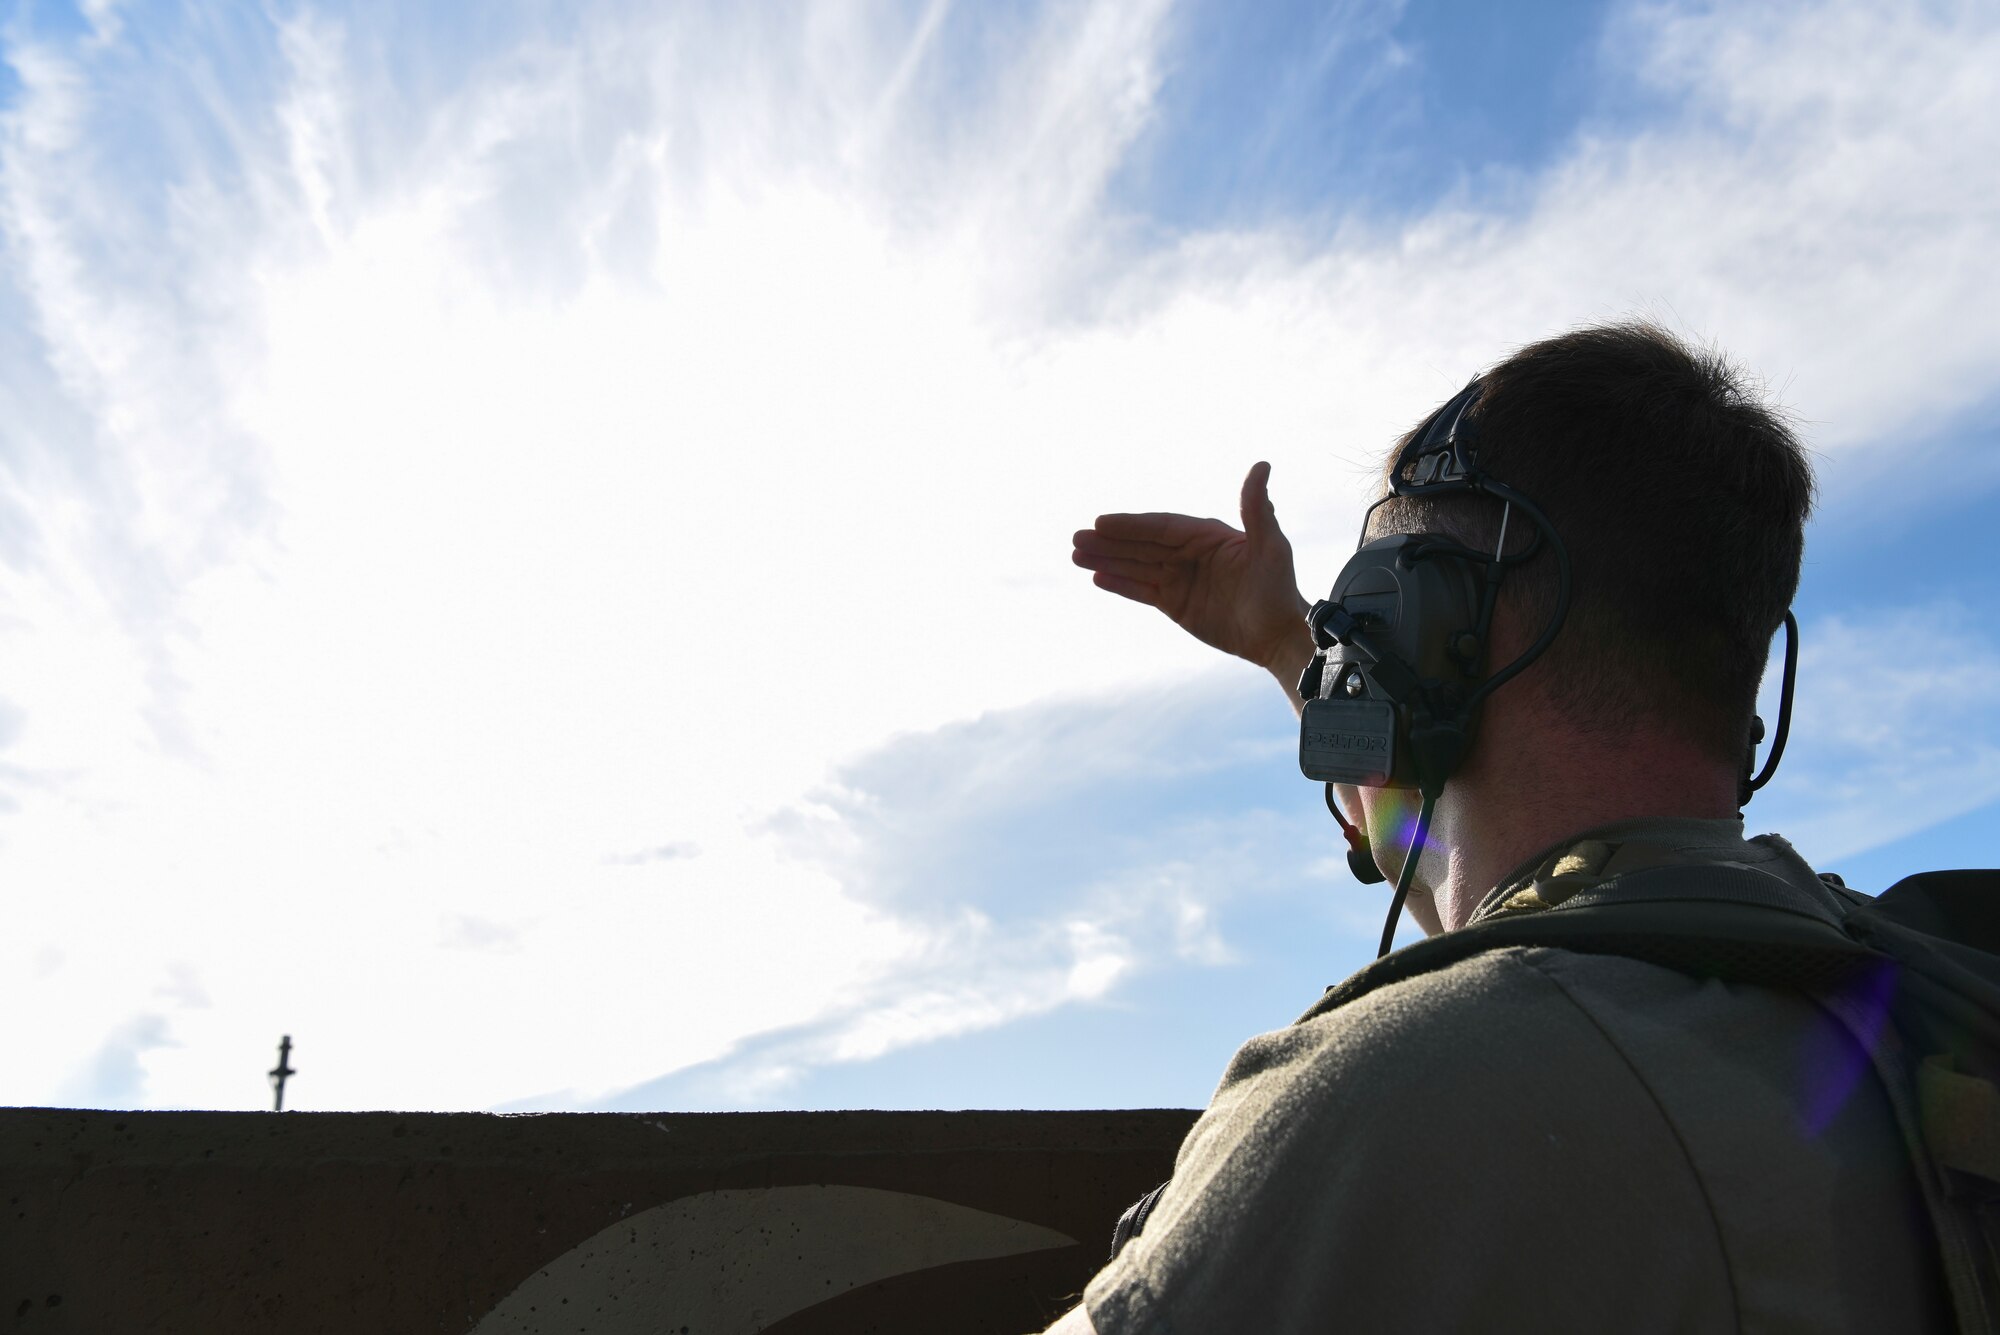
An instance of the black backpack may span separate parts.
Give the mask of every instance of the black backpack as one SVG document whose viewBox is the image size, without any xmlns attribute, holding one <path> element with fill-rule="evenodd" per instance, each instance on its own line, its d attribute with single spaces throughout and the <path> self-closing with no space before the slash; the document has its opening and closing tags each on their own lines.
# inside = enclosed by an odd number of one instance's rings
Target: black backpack
<svg viewBox="0 0 2000 1335">
<path fill-rule="evenodd" d="M 1538 946 L 1634 958 L 1700 976 L 1804 991 L 1839 1020 L 1871 1056 L 1890 1101 L 1930 1215 L 1959 1330 L 2000 1333 L 2000 870 L 1939 871 L 1908 877 L 1875 898 L 1845 888 L 1836 877 L 1822 877 L 1843 908 L 1837 918 L 1782 878 L 1741 866 L 1681 865 L 1631 872 L 1572 895 L 1554 907 L 1500 916 L 1420 942 L 1380 959 L 1330 989 L 1302 1020 L 1336 1009 L 1374 990 L 1499 947 Z M 1140 1231 L 1165 1188 L 1164 1182 L 1127 1210 L 1114 1231 L 1113 1256 Z"/>
</svg>

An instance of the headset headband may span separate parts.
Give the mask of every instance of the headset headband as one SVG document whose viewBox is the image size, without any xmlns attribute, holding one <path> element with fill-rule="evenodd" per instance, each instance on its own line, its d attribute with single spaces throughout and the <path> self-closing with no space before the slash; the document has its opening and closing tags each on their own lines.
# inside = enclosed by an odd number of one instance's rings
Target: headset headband
<svg viewBox="0 0 2000 1335">
<path fill-rule="evenodd" d="M 1416 495 L 1436 492 L 1453 484 L 1464 484 L 1476 477 L 1474 450 L 1477 435 L 1476 424 L 1467 415 L 1483 394 L 1483 379 L 1477 376 L 1433 414 L 1400 453 L 1389 478 L 1392 495 Z"/>
</svg>

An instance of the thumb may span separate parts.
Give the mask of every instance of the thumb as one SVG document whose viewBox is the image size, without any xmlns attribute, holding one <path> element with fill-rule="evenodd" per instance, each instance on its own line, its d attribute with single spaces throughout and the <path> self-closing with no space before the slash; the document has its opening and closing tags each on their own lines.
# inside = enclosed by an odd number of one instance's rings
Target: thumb
<svg viewBox="0 0 2000 1335">
<path fill-rule="evenodd" d="M 1243 483 L 1240 499 L 1240 510 L 1244 531 L 1253 543 L 1262 543 L 1277 531 L 1275 511 L 1269 498 L 1268 483 L 1271 464 L 1261 461 L 1252 465 Z"/>
</svg>

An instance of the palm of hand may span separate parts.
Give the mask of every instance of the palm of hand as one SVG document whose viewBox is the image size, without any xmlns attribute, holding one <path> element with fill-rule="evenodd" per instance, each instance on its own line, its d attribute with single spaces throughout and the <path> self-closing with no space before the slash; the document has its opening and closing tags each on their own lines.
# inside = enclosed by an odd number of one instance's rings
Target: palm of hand
<svg viewBox="0 0 2000 1335">
<path fill-rule="evenodd" d="M 1170 513 L 1108 514 L 1075 535 L 1073 562 L 1094 571 L 1094 583 L 1109 591 L 1156 607 L 1203 642 L 1281 673 L 1312 651 L 1302 620 L 1306 604 L 1297 591 L 1291 546 L 1279 526 L 1267 495 L 1268 464 L 1258 463 L 1245 480 L 1241 501 L 1245 528 L 1240 530 L 1220 521 Z"/>
<path fill-rule="evenodd" d="M 1258 588 L 1253 555 L 1247 535 L 1219 520 L 1207 520 L 1180 545 L 1177 557 L 1162 562 L 1157 606 L 1175 622 L 1210 646 L 1249 657 L 1268 633 L 1269 610 L 1256 606 Z"/>
</svg>

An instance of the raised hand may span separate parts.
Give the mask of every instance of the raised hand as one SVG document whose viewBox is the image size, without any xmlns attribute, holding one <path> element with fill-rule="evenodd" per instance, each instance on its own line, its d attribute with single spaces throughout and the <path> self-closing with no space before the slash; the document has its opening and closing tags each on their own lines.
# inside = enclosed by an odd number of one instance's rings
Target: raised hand
<svg viewBox="0 0 2000 1335">
<path fill-rule="evenodd" d="M 1268 493 L 1269 463 L 1259 462 L 1250 469 L 1241 491 L 1242 531 L 1221 521 L 1171 513 L 1107 514 L 1074 535 L 1073 563 L 1093 571 L 1093 583 L 1109 592 L 1154 606 L 1203 642 L 1266 668 L 1289 688 L 1314 651 L 1303 617 L 1309 607 L 1298 591 L 1291 545 L 1279 526 Z"/>
</svg>

